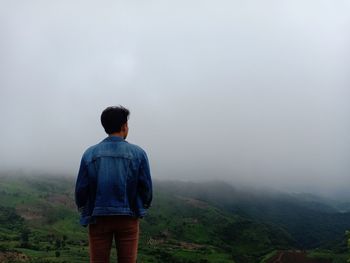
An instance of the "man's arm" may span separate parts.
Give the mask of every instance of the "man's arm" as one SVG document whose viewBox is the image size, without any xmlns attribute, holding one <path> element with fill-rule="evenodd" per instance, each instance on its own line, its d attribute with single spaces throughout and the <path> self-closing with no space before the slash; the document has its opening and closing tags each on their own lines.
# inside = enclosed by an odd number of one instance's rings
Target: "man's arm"
<svg viewBox="0 0 350 263">
<path fill-rule="evenodd" d="M 149 162 L 147 156 L 145 152 L 143 152 L 141 156 L 141 162 L 139 171 L 139 175 L 138 190 L 142 200 L 144 208 L 149 208 L 151 205 L 153 195 L 152 190 L 152 181 L 150 171 Z"/>
<path fill-rule="evenodd" d="M 76 183 L 75 190 L 75 201 L 77 206 L 79 210 L 83 207 L 84 207 L 87 201 L 88 197 L 89 184 L 87 168 L 86 164 L 84 160 L 84 155 L 81 160 L 80 166 Z"/>
</svg>

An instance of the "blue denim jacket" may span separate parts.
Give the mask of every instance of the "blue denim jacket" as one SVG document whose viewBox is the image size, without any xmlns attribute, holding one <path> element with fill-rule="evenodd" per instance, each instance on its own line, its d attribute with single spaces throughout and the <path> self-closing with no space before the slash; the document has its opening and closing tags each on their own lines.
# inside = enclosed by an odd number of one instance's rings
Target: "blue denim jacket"
<svg viewBox="0 0 350 263">
<path fill-rule="evenodd" d="M 101 142 L 87 149 L 82 157 L 75 189 L 75 202 L 81 214 L 80 224 L 84 226 L 96 222 L 96 216 L 115 215 L 128 215 L 134 217 L 143 217 L 151 204 L 152 198 L 152 183 L 148 159 L 144 150 L 137 146 L 127 142 L 122 137 L 116 136 L 109 136 Z"/>
</svg>

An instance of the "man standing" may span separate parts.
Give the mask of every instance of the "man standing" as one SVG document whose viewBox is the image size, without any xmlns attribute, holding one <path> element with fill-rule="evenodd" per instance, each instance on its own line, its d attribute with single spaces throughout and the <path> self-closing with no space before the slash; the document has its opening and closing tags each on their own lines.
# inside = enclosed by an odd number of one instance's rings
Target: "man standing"
<svg viewBox="0 0 350 263">
<path fill-rule="evenodd" d="M 119 263 L 136 263 L 139 232 L 139 218 L 144 217 L 152 202 L 152 183 L 148 159 L 144 150 L 137 146 L 129 143 L 125 140 L 128 134 L 128 124 L 129 110 L 123 107 L 107 107 L 101 114 L 101 123 L 108 136 L 99 143 L 88 148 L 83 154 L 75 188 L 75 202 L 81 214 L 80 224 L 89 227 L 89 240 L 90 262 L 97 263 L 108 263 L 113 237 L 115 240 Z"/>
</svg>

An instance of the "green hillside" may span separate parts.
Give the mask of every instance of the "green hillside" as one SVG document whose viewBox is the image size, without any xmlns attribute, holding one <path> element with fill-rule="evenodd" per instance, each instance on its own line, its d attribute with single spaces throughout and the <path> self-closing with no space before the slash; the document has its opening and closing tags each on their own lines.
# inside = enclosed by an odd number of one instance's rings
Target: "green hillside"
<svg viewBox="0 0 350 263">
<path fill-rule="evenodd" d="M 141 231 L 138 262 L 146 262 L 203 263 L 208 262 L 221 263 L 232 262 L 241 263 L 260 262 L 275 251 L 293 249 L 298 245 L 293 237 L 281 225 L 269 223 L 265 220 L 257 220 L 232 211 L 223 207 L 211 199 L 197 198 L 192 195 L 195 191 L 204 193 L 199 186 L 191 185 L 192 190 L 181 188 L 182 183 L 155 181 L 154 201 L 148 215 L 141 222 Z M 79 215 L 76 210 L 73 199 L 74 179 L 62 177 L 48 177 L 8 176 L 2 175 L 0 181 L 0 262 L 88 262 L 87 229 L 82 227 L 78 224 Z M 312 255 L 326 257 L 332 255 L 333 251 L 327 252 L 315 250 Z M 112 258 L 117 257 L 113 251 Z"/>
<path fill-rule="evenodd" d="M 238 215 L 271 225 L 274 225 L 287 231 L 295 242 L 297 249 L 309 249 L 334 247 L 335 244 L 342 243 L 345 239 L 345 231 L 350 229 L 350 212 L 338 210 L 338 205 L 342 203 L 333 201 L 332 206 L 330 201 L 324 198 L 308 194 L 292 194 L 268 190 L 246 189 L 238 188 L 224 182 L 204 182 L 198 183 L 176 182 L 165 182 L 160 185 L 164 192 L 167 188 L 168 194 L 179 194 L 183 195 L 206 202 L 232 214 Z"/>
</svg>

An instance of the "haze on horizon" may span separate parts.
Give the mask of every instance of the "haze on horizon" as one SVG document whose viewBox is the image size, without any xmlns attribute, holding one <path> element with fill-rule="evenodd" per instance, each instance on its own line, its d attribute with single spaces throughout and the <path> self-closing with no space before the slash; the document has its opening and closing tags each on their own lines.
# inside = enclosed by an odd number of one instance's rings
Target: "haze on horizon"
<svg viewBox="0 0 350 263">
<path fill-rule="evenodd" d="M 350 51 L 350 2 L 341 0 L 277 1 L 159 1 L 36 1 L 1 1 L 0 16 L 0 149 L 1 171 L 17 170 L 76 175 L 82 152 L 88 147 L 106 137 L 99 121 L 100 113 L 106 106 L 122 104 L 131 110 L 129 141 L 140 145 L 148 152 L 154 178 L 191 180 L 206 179 L 246 183 L 256 186 L 269 186 L 280 189 L 321 193 L 346 192 L 349 185 L 350 135 Z"/>
</svg>

